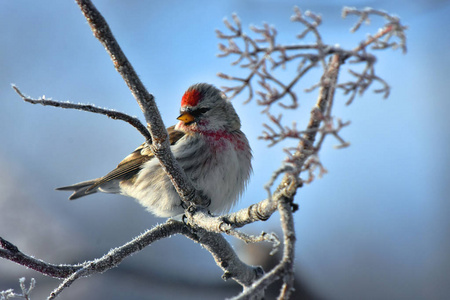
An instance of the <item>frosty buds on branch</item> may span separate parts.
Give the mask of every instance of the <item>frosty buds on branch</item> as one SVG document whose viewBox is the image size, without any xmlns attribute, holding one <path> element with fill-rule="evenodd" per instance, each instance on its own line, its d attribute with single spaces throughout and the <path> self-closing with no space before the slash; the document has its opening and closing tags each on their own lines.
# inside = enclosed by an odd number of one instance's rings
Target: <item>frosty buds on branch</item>
<svg viewBox="0 0 450 300">
<path fill-rule="evenodd" d="M 258 94 L 257 103 L 267 115 L 269 124 L 263 124 L 264 129 L 260 138 L 269 142 L 269 147 L 288 139 L 304 140 L 305 130 L 299 130 L 294 119 L 291 126 L 282 123 L 282 114 L 275 116 L 269 112 L 275 102 L 285 109 L 294 109 L 298 107 L 299 100 L 297 84 L 303 76 L 315 67 L 322 67 L 324 74 L 328 68 L 328 59 L 334 55 L 339 55 L 340 69 L 345 61 L 352 64 L 346 69 L 355 79 L 347 82 L 337 82 L 335 88 L 340 89 L 348 96 L 346 104 L 351 104 L 357 95 L 363 95 L 365 91 L 375 83 L 381 86 L 373 91 L 382 94 L 385 99 L 389 94 L 390 88 L 386 81 L 376 75 L 374 66 L 377 58 L 369 50 L 395 49 L 400 48 L 406 53 L 406 45 L 405 26 L 401 25 L 398 17 L 392 16 L 385 12 L 370 8 L 360 9 L 345 7 L 342 12 L 343 17 L 354 15 L 360 17 L 350 32 L 356 32 L 363 23 L 370 23 L 370 18 L 374 16 L 382 17 L 387 21 L 377 33 L 369 36 L 352 49 L 343 49 L 338 45 L 325 43 L 318 29 L 322 22 L 322 17 L 309 11 L 303 13 L 296 6 L 291 21 L 300 23 L 304 29 L 295 37 L 301 41 L 297 44 L 282 44 L 277 41 L 277 30 L 265 23 L 261 27 L 251 26 L 250 29 L 255 37 L 251 36 L 243 31 L 241 22 L 236 13 L 232 15 L 232 23 L 225 18 L 224 23 L 229 32 L 228 34 L 216 29 L 217 37 L 226 41 L 227 45 L 223 43 L 219 44 L 219 57 L 238 56 L 232 65 L 238 65 L 249 72 L 247 76 L 240 77 L 219 73 L 218 77 L 234 82 L 238 85 L 223 87 L 232 99 L 247 89 L 248 93 L 247 103 Z M 313 179 L 312 169 L 319 167 L 319 175 L 324 173 L 324 169 L 318 158 L 318 153 L 325 137 L 330 134 L 336 138 L 339 143 L 336 147 L 341 148 L 350 145 L 340 134 L 340 130 L 349 124 L 333 117 L 331 113 L 333 104 L 331 100 L 324 113 L 317 112 L 317 117 L 323 120 L 323 125 L 319 128 L 308 129 L 318 131 L 319 137 L 313 148 L 311 159 L 304 170 L 309 172 L 309 181 Z M 280 78 L 280 68 L 285 69 L 288 63 L 292 66 L 296 66 L 296 71 L 290 79 L 284 81 Z M 317 79 L 317 83 L 303 91 L 311 92 L 324 85 L 329 78 L 323 76 Z M 292 156 L 299 148 L 286 148 L 287 162 L 292 162 Z M 302 43 L 306 39 L 315 41 L 311 43 Z"/>
<path fill-rule="evenodd" d="M 219 43 L 220 57 L 237 56 L 231 65 L 238 65 L 243 69 L 248 70 L 247 76 L 240 77 L 219 73 L 218 77 L 238 83 L 234 86 L 223 87 L 225 91 L 232 98 L 248 89 L 247 103 L 257 94 L 257 104 L 263 107 L 262 111 L 265 112 L 271 125 L 264 124 L 261 139 L 269 141 L 269 147 L 291 139 L 298 140 L 297 147 L 285 148 L 288 157 L 275 172 L 266 186 L 269 198 L 248 208 L 259 212 L 255 219 L 266 220 L 276 208 L 279 212 L 284 236 L 283 259 L 275 268 L 239 295 L 239 299 L 246 299 L 259 289 L 264 289 L 273 282 L 277 276 L 282 276 L 283 282 L 278 299 L 288 299 L 293 289 L 293 268 L 295 236 L 292 213 L 298 207 L 293 202 L 293 197 L 304 182 L 310 183 L 314 178 L 317 169 L 320 176 L 326 172 L 319 158 L 319 152 L 326 137 L 331 134 L 340 143 L 335 147 L 342 148 L 350 145 L 340 135 L 341 129 L 350 124 L 333 117 L 331 113 L 334 102 L 336 89 L 342 89 L 345 95 L 350 95 L 347 101 L 347 105 L 351 103 L 357 94 L 361 95 L 376 81 L 382 86 L 374 92 L 383 93 L 386 98 L 389 94 L 389 87 L 385 81 L 375 74 L 374 65 L 377 57 L 370 53 L 367 46 L 372 45 L 371 50 L 401 47 L 406 52 L 404 27 L 399 23 L 399 19 L 384 12 L 368 8 L 360 11 L 352 8 L 344 8 L 343 17 L 352 14 L 361 17 L 351 31 L 356 30 L 373 15 L 383 16 L 388 21 L 375 35 L 370 36 L 353 49 L 348 50 L 324 43 L 317 27 L 323 22 L 320 16 L 308 11 L 303 14 L 296 7 L 291 20 L 302 24 L 304 28 L 296 37 L 300 40 L 311 37 L 316 42 L 285 45 L 277 43 L 277 31 L 271 26 L 265 24 L 261 27 L 250 26 L 256 37 L 251 37 L 242 30 L 241 22 L 235 13 L 232 17 L 234 24 L 225 19 L 224 24 L 231 33 L 227 34 L 217 30 L 217 37 L 228 42 L 228 46 Z M 296 121 L 292 120 L 292 126 L 287 126 L 282 123 L 282 113 L 275 117 L 270 111 L 276 102 L 283 109 L 297 109 L 299 102 L 296 87 L 300 79 L 312 69 L 318 66 L 322 68 L 322 75 L 313 86 L 304 91 L 311 92 L 318 89 L 318 97 L 312 110 L 308 124 L 304 130 L 299 130 Z M 344 62 L 363 65 L 363 72 L 357 72 L 354 67 L 347 70 L 356 78 L 352 81 L 338 83 L 338 76 Z M 243 210 L 225 217 L 242 223 L 249 222 L 251 216 Z M 279 78 L 280 66 L 284 69 L 288 65 L 297 67 L 291 78 L 285 81 Z M 278 178 L 284 174 L 283 178 L 273 194 L 271 188 Z M 308 178 L 303 180 L 300 175 L 305 172 Z M 246 221 L 241 215 L 248 216 Z M 392 41 L 396 37 L 398 41 Z"/>
</svg>

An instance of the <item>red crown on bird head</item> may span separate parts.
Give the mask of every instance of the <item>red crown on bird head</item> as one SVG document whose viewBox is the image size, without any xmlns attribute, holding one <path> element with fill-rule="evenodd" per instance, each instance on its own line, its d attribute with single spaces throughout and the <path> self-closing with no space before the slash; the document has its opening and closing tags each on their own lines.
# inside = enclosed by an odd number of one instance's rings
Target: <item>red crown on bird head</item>
<svg viewBox="0 0 450 300">
<path fill-rule="evenodd" d="M 194 89 L 186 91 L 182 98 L 181 105 L 182 106 L 191 106 L 193 107 L 197 105 L 201 98 L 201 95 L 199 91 Z"/>
</svg>

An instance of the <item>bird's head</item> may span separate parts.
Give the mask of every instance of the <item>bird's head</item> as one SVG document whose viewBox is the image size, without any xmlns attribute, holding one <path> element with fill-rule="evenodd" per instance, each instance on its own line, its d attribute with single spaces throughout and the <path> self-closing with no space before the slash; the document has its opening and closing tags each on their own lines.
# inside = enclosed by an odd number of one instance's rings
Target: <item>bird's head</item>
<svg viewBox="0 0 450 300">
<path fill-rule="evenodd" d="M 224 93 L 212 85 L 204 83 L 199 83 L 189 87 L 182 97 L 181 104 L 180 115 L 177 119 L 180 121 L 177 126 L 178 129 L 185 131 L 194 131 L 198 132 L 213 131 L 219 131 L 223 130 L 228 131 L 238 130 L 241 126 L 239 118 L 231 103 L 226 97 Z"/>
</svg>

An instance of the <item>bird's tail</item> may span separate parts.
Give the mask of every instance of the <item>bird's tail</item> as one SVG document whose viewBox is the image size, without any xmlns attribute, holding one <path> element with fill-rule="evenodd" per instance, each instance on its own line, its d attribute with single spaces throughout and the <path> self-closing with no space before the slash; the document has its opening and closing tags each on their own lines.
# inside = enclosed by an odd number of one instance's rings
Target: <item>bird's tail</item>
<svg viewBox="0 0 450 300">
<path fill-rule="evenodd" d="M 86 196 L 97 192 L 99 190 L 96 188 L 90 189 L 90 187 L 94 185 L 97 181 L 99 179 L 93 179 L 95 180 L 91 180 L 78 183 L 73 185 L 56 188 L 56 190 L 67 191 L 75 191 L 70 195 L 69 200 L 74 200 L 84 196 Z"/>
</svg>

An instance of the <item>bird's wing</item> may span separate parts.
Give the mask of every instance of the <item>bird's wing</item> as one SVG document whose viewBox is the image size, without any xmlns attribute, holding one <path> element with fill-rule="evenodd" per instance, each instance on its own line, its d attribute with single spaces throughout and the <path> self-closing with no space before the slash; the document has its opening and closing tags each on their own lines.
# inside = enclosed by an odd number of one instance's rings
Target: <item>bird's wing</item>
<svg viewBox="0 0 450 300">
<path fill-rule="evenodd" d="M 121 161 L 116 168 L 100 179 L 93 184 L 87 191 L 92 190 L 98 187 L 107 182 L 118 179 L 121 180 L 126 180 L 131 178 L 139 172 L 142 167 L 144 163 L 154 158 L 154 155 L 149 147 L 147 143 L 143 143 L 130 154 Z M 184 132 L 173 129 L 176 126 L 172 126 L 167 128 L 169 135 L 170 144 L 173 145 L 177 143 L 185 134 Z"/>
</svg>

